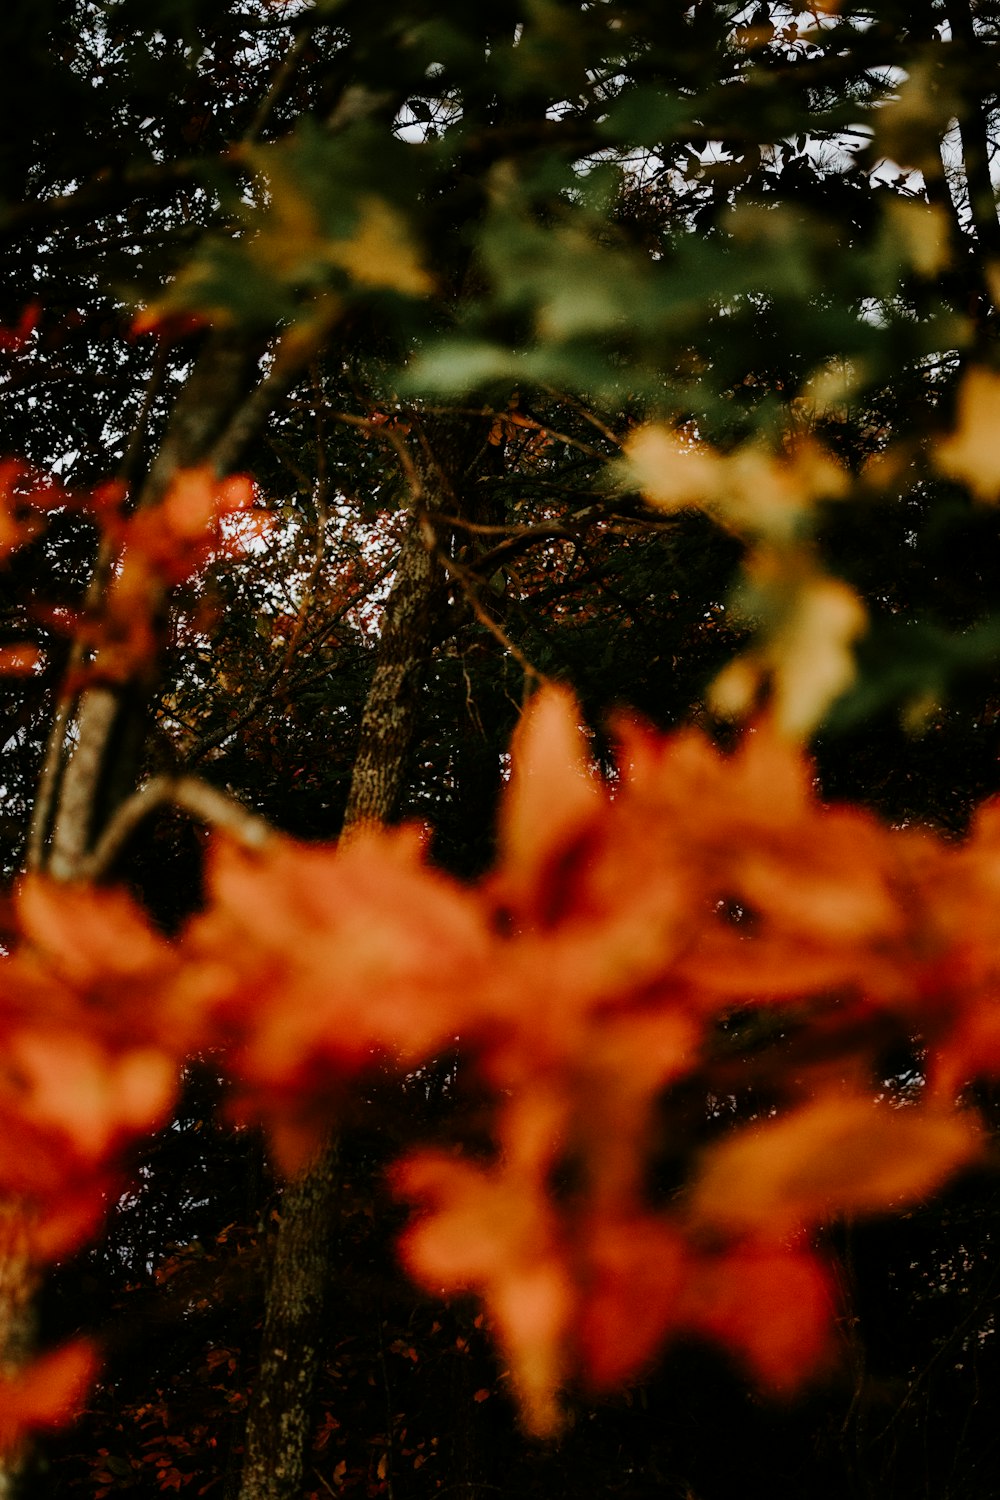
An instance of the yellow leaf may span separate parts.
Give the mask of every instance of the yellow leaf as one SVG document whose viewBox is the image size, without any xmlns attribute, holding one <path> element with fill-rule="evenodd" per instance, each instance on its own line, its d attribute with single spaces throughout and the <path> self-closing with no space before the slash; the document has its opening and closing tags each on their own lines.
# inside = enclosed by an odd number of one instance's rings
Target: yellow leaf
<svg viewBox="0 0 1000 1500">
<path fill-rule="evenodd" d="M 708 447 L 689 441 L 665 426 L 644 426 L 630 437 L 626 445 L 626 452 L 631 478 L 648 502 L 661 510 L 672 511 L 702 505 L 718 493 L 724 474 L 724 461 Z"/>
<path fill-rule="evenodd" d="M 889 231 L 894 242 L 900 244 L 913 267 L 921 275 L 929 278 L 939 275 L 950 263 L 949 230 L 948 218 L 943 208 L 914 199 L 888 195 L 888 202 L 885 209 Z"/>
<path fill-rule="evenodd" d="M 710 684 L 708 695 L 710 707 L 715 714 L 724 719 L 737 719 L 748 713 L 753 707 L 764 676 L 763 666 L 754 654 L 747 653 L 728 663 Z"/>
<path fill-rule="evenodd" d="M 724 667 L 708 691 L 711 710 L 723 717 L 737 717 L 752 709 L 762 683 L 770 680 L 774 723 L 781 735 L 801 741 L 820 723 L 832 703 L 852 683 L 856 671 L 852 645 L 867 626 L 867 613 L 857 593 L 844 582 L 814 572 L 807 552 L 800 548 L 762 546 L 750 555 L 744 571 L 763 610 L 775 617 L 761 643 Z"/>
<path fill-rule="evenodd" d="M 793 738 L 805 737 L 821 721 L 830 705 L 854 681 L 855 665 L 851 644 L 864 631 L 868 615 L 856 593 L 843 581 L 818 577 L 801 590 L 790 618 L 770 643 L 769 654 L 773 660 L 775 717 L 778 729 Z"/>
<path fill-rule="evenodd" d="M 757 445 L 745 445 L 726 460 L 726 483 L 718 504 L 719 519 L 730 528 L 741 533 L 785 540 L 800 533 L 816 500 L 840 497 L 846 493 L 848 483 L 845 471 L 818 443 L 806 439 L 790 445 L 787 451 L 776 455 Z"/>
<path fill-rule="evenodd" d="M 361 199 L 358 225 L 350 238 L 330 242 L 325 250 L 328 260 L 350 274 L 361 285 L 390 289 L 412 296 L 428 295 L 433 289 L 433 280 L 420 264 L 405 220 L 389 203 L 375 195 L 366 195 Z"/>
<path fill-rule="evenodd" d="M 936 464 L 943 473 L 965 484 L 977 499 L 994 504 L 1000 497 L 1000 444 L 996 438 L 1000 423 L 1000 375 L 981 366 L 968 371 L 959 393 L 957 410 L 958 424 L 954 433 L 946 440 L 938 444 L 935 453 Z"/>
<path fill-rule="evenodd" d="M 647 426 L 634 433 L 626 445 L 629 475 L 649 503 L 662 510 L 673 511 L 698 505 L 729 529 L 744 534 L 786 538 L 799 532 L 816 499 L 840 497 L 848 491 L 846 470 L 823 448 L 809 438 L 790 444 L 786 450 L 776 454 L 757 444 L 748 444 L 725 456 L 662 426 Z"/>
</svg>

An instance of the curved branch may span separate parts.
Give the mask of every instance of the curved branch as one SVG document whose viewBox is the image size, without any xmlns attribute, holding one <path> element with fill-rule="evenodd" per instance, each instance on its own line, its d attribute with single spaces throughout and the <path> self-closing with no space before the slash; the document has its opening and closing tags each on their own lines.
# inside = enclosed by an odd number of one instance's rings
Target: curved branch
<svg viewBox="0 0 1000 1500">
<path fill-rule="evenodd" d="M 143 821 L 161 807 L 168 806 L 179 808 L 206 825 L 223 831 L 250 848 L 261 848 L 274 834 L 272 827 L 233 798 L 195 777 L 189 776 L 178 777 L 159 776 L 153 778 L 120 805 L 106 827 L 91 854 L 80 863 L 75 873 L 79 879 L 97 881 L 106 876 Z"/>
</svg>

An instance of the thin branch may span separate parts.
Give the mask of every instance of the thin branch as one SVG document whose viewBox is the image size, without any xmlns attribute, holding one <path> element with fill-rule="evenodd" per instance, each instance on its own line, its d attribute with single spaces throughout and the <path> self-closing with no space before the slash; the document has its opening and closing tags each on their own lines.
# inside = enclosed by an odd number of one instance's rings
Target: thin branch
<svg viewBox="0 0 1000 1500">
<path fill-rule="evenodd" d="M 537 541 L 561 539 L 578 545 L 580 532 L 589 522 L 603 519 L 601 510 L 596 507 L 589 507 L 558 525 L 534 528 L 520 535 L 512 537 L 488 551 L 475 561 L 475 572 L 495 571 L 498 565 L 524 552 Z"/>
<path fill-rule="evenodd" d="M 110 177 L 102 176 L 71 193 L 14 206 L 0 212 L 0 238 L 16 236 L 23 229 L 68 222 L 78 218 L 92 219 L 103 212 L 110 212 L 134 202 L 138 198 L 172 193 L 178 188 L 204 177 L 209 165 L 232 166 L 232 157 L 227 149 L 214 158 L 199 157 L 139 166 Z"/>
<path fill-rule="evenodd" d="M 587 407 L 573 396 L 541 383 L 541 388 L 545 390 L 552 398 L 574 410 L 618 449 L 623 448 L 623 440 Z"/>
<path fill-rule="evenodd" d="M 475 559 L 472 571 L 478 574 L 496 570 L 497 565 L 522 553 L 536 542 L 555 539 L 577 542 L 580 531 L 595 522 L 605 519 L 609 502 L 597 502 L 572 513 L 563 520 L 516 527 L 465 522 L 462 518 L 436 512 L 426 518 L 432 523 L 481 535 L 503 535 L 507 539 Z"/>
<path fill-rule="evenodd" d="M 73 684 L 79 679 L 84 664 L 85 646 L 78 633 L 73 642 L 63 680 L 70 685 L 70 691 L 61 688 L 49 733 L 29 831 L 27 869 L 33 871 L 41 868 L 45 859 L 45 847 L 53 821 L 64 762 L 67 735 L 79 695 Z M 119 478 L 128 484 L 137 469 L 154 400 L 162 385 L 166 369 L 166 353 L 157 353 L 119 472 Z M 116 556 L 116 549 L 105 537 L 100 544 L 83 606 L 84 619 L 98 609 L 109 580 Z"/>
<path fill-rule="evenodd" d="M 353 609 L 397 568 L 401 551 L 397 548 L 372 576 L 349 597 L 332 615 L 327 617 L 313 632 L 305 635 L 301 644 L 303 649 L 310 650 L 324 640 Z"/>
<path fill-rule="evenodd" d="M 969 1311 L 949 1333 L 946 1339 L 938 1345 L 931 1356 L 909 1384 L 906 1392 L 884 1426 L 870 1441 L 869 1446 L 873 1447 L 885 1437 L 914 1400 L 917 1390 L 927 1382 L 933 1369 L 941 1359 L 954 1351 L 969 1330 L 995 1301 L 997 1283 L 1000 1278 L 1000 1266 L 992 1271 L 981 1293 Z"/>
<path fill-rule="evenodd" d="M 548 438 L 574 448 L 593 458 L 605 459 L 606 455 L 596 448 L 535 419 L 517 410 L 507 415 L 511 426 L 515 428 L 526 428 L 542 434 Z M 609 431 L 602 427 L 599 429 L 621 448 L 621 443 L 611 435 Z M 596 419 L 590 418 L 595 425 L 599 425 Z M 499 417 L 503 418 L 505 414 L 500 412 Z"/>
<path fill-rule="evenodd" d="M 399 459 L 404 476 L 409 488 L 413 505 L 417 506 L 421 503 L 424 493 L 424 485 L 415 462 L 402 434 L 390 423 L 383 422 L 346 413 L 331 413 L 332 419 L 338 422 L 367 429 L 379 436 L 393 448 Z"/>
<path fill-rule="evenodd" d="M 272 701 L 274 690 L 281 678 L 289 670 L 284 659 L 268 676 L 249 704 L 237 718 L 205 736 L 187 758 L 188 765 L 195 765 L 214 749 L 235 735 L 251 721 L 265 704 Z M 337 611 L 301 642 L 302 649 L 311 650 L 321 643 L 359 602 L 370 594 L 398 565 L 398 550 L 381 568 L 346 600 Z M 282 691 L 285 696 L 328 674 L 332 669 L 325 667 L 303 678 L 296 676 Z"/>
<path fill-rule="evenodd" d="M 124 484 L 130 484 L 137 475 L 142 454 L 142 449 L 154 403 L 162 388 L 168 364 L 168 352 L 166 344 L 159 344 L 155 353 L 152 370 L 144 390 L 139 410 L 131 431 L 127 448 L 119 467 L 118 477 Z"/>
<path fill-rule="evenodd" d="M 112 736 L 119 709 L 119 693 L 102 683 L 88 688 L 79 702 L 76 745 L 61 777 L 58 803 L 47 870 L 57 881 L 78 879 L 87 860 L 86 850 L 90 833 L 96 790 L 102 773 L 105 748 Z"/>
<path fill-rule="evenodd" d="M 511 407 L 499 410 L 490 406 L 476 407 L 435 406 L 420 404 L 419 409 L 420 415 L 469 416 L 506 420 L 513 428 L 524 428 L 539 432 L 553 440 L 580 450 L 589 457 L 605 459 L 606 455 L 598 449 L 542 422 L 517 407 Z M 573 405 L 576 410 L 594 425 L 618 447 L 622 446 L 620 441 L 581 405 L 555 391 L 550 391 L 553 396 L 565 404 Z"/>
<path fill-rule="evenodd" d="M 478 591 L 485 585 L 472 572 L 448 556 L 444 549 L 438 544 L 436 534 L 429 518 L 425 516 L 422 521 L 421 529 L 427 547 L 449 575 L 459 583 L 465 598 L 477 619 L 521 667 L 527 677 L 541 685 L 548 681 L 546 675 L 534 666 L 491 616 L 478 598 Z"/>
<path fill-rule="evenodd" d="M 80 863 L 75 873 L 78 879 L 98 881 L 112 869 L 121 853 L 144 820 L 161 807 L 171 806 L 179 808 L 205 824 L 224 831 L 249 848 L 260 849 L 274 834 L 268 823 L 249 811 L 238 801 L 197 778 L 190 776 L 179 777 L 159 776 L 151 779 L 119 806 L 90 855 Z"/>
<path fill-rule="evenodd" d="M 47 740 L 45 754 L 34 803 L 29 831 L 26 867 L 29 872 L 40 871 L 44 862 L 46 843 L 54 812 L 63 760 L 64 745 L 75 702 L 74 696 L 63 693 L 58 700 Z"/>
<path fill-rule="evenodd" d="M 277 107 L 283 100 L 297 68 L 312 38 L 310 29 L 302 29 L 297 34 L 279 66 L 250 126 L 243 137 L 243 144 L 251 145 L 258 139 Z"/>
<path fill-rule="evenodd" d="M 247 445 L 258 432 L 301 367 L 308 350 L 298 351 L 287 335 L 277 347 L 270 369 L 237 408 L 223 431 L 213 444 L 207 458 L 218 474 L 224 475 L 234 468 Z"/>
<path fill-rule="evenodd" d="M 318 368 L 314 363 L 312 372 L 314 390 L 316 394 L 315 417 L 316 439 L 316 479 L 315 483 L 316 525 L 313 559 L 296 614 L 295 622 L 287 643 L 282 662 L 282 673 L 288 672 L 301 641 L 306 619 L 315 600 L 315 590 L 326 552 L 326 531 L 328 516 L 329 475 L 325 451 L 322 411 L 320 403 L 320 381 Z"/>
</svg>

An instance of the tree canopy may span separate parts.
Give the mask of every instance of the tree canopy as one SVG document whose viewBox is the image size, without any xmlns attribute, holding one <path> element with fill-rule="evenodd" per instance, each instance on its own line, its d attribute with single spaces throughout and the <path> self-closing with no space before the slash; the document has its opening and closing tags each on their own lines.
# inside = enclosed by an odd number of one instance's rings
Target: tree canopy
<svg viewBox="0 0 1000 1500">
<path fill-rule="evenodd" d="M 986 1497 L 993 1371 L 998 842 L 1000 230 L 996 198 L 998 8 L 979 0 L 815 7 L 652 0 L 501 0 L 488 11 L 446 0 L 40 0 L 0 16 L 11 64 L 0 163 L 0 663 L 4 685 L 0 1316 L 0 1436 L 6 1486 L 53 1495 L 184 1492 L 243 1500 L 502 1492 L 727 1495 L 751 1466 L 780 1494 Z"/>
</svg>

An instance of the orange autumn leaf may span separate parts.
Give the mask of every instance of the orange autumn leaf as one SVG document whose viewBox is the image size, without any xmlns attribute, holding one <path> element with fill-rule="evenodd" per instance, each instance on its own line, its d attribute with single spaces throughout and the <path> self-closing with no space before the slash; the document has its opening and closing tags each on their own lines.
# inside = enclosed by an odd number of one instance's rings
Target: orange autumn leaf
<svg viewBox="0 0 1000 1500">
<path fill-rule="evenodd" d="M 483 1088 L 488 1155 L 418 1151 L 394 1171 L 394 1186 L 415 1208 L 402 1253 L 410 1274 L 432 1293 L 468 1290 L 482 1298 L 532 1431 L 557 1430 L 560 1386 L 576 1377 L 601 1390 L 639 1375 L 672 1337 L 703 1336 L 729 1352 L 766 1386 L 787 1389 L 828 1358 L 832 1297 L 824 1265 L 795 1232 L 837 1213 L 884 1212 L 933 1188 L 981 1154 L 975 1123 L 950 1104 L 960 1079 L 1000 1068 L 1000 1026 L 994 1019 L 1000 960 L 994 915 L 1000 895 L 1000 805 L 986 805 L 963 844 L 885 826 L 857 808 L 825 806 L 804 753 L 761 723 L 725 754 L 703 734 L 621 726 L 617 776 L 607 785 L 592 768 L 577 706 L 568 692 L 544 690 L 529 707 L 515 741 L 495 869 L 470 887 L 430 868 L 416 829 L 368 830 L 335 848 L 275 837 L 251 851 L 217 837 L 207 865 L 204 908 L 172 944 L 123 893 L 26 880 L 14 901 L 19 941 L 0 965 L 0 1028 L 7 1064 L 0 1078 L 0 1184 L 20 1201 L 25 1243 L 38 1261 L 76 1245 L 98 1219 L 122 1144 L 160 1119 L 185 1051 L 212 1047 L 244 1089 L 244 1111 L 264 1117 L 280 1160 L 293 1167 L 308 1158 L 354 1075 L 375 1064 L 406 1070 L 460 1047 Z M 690 1099 L 739 1086 L 756 1059 L 731 1026 L 734 1012 L 758 1018 L 779 1101 L 814 1086 L 815 1097 L 724 1137 L 695 1161 Z M 861 1087 L 888 1036 L 919 1033 L 929 1049 L 928 1103 L 898 1108 L 876 1103 Z M 786 1021 L 808 1043 L 790 1083 L 787 1054 L 767 1045 L 770 1007 L 779 1039 Z M 690 1188 L 649 1206 L 665 1147 Z M 195 534 L 204 492 L 196 487 L 178 507 L 191 503 Z"/>
<path fill-rule="evenodd" d="M 36 1431 L 55 1428 L 66 1424 L 78 1410 L 97 1369 L 97 1360 L 92 1345 L 79 1339 L 38 1358 L 20 1372 L 0 1374 L 0 1452 L 7 1453 L 16 1448 L 24 1437 Z"/>
<path fill-rule="evenodd" d="M 1000 798 L 992 797 L 980 805 L 966 839 L 960 844 L 914 851 L 922 862 L 916 876 L 925 880 L 924 922 L 925 950 L 919 978 L 925 1001 L 929 1083 L 936 1094 L 945 1099 L 957 1096 L 965 1085 L 979 1078 L 1000 1076 L 1000 928 L 996 920 L 1000 891 Z"/>
<path fill-rule="evenodd" d="M 219 522 L 226 516 L 252 508 L 255 496 L 253 482 L 245 476 L 231 476 L 221 480 L 209 466 L 176 471 L 159 504 L 137 512 L 120 523 L 119 533 L 126 549 L 125 568 L 131 567 L 138 572 L 152 572 L 165 583 L 181 582 L 197 570 L 219 544 Z"/>
<path fill-rule="evenodd" d="M 5 967 L 7 993 L 18 994 L 32 1014 L 84 1025 L 115 1049 L 154 1045 L 174 1055 L 181 1055 L 198 1043 L 203 1025 L 202 998 L 193 975 L 182 973 L 178 951 L 154 928 L 138 904 L 124 890 L 75 885 L 32 876 L 21 882 L 14 899 L 22 943 Z"/>
<path fill-rule="evenodd" d="M 683 1325 L 683 1295 L 694 1257 L 678 1227 L 666 1218 L 637 1212 L 627 1218 L 595 1217 L 585 1231 L 586 1258 L 581 1291 L 577 1337 L 582 1368 L 589 1385 L 596 1390 L 608 1390 L 640 1374 L 661 1348 L 666 1338 Z"/>
<path fill-rule="evenodd" d="M 592 816 L 599 813 L 599 789 L 591 771 L 575 698 L 563 689 L 551 688 L 539 693 L 521 721 L 513 739 L 511 779 L 502 802 L 499 826 L 503 888 L 506 894 L 526 901 L 544 891 L 551 882 L 553 862 L 569 857 L 573 845 L 586 830 Z"/>
<path fill-rule="evenodd" d="M 832 1315 L 836 1302 L 829 1274 L 807 1249 L 751 1241 L 700 1263 L 687 1290 L 680 1316 L 690 1331 L 714 1340 L 743 1363 L 758 1382 L 776 1392 L 789 1392 L 826 1363 L 831 1353 Z"/>
<path fill-rule="evenodd" d="M 393 1183 L 402 1197 L 419 1202 L 423 1209 L 402 1240 L 401 1253 L 409 1272 L 430 1291 L 468 1288 L 482 1294 L 496 1335 L 508 1359 L 528 1426 L 540 1435 L 555 1431 L 560 1419 L 555 1397 L 562 1380 L 573 1302 L 559 1239 L 557 1217 L 541 1182 L 517 1167 L 483 1169 L 430 1152 L 420 1152 L 397 1167 Z"/>
<path fill-rule="evenodd" d="M 176 1065 L 161 1051 L 151 1048 L 132 1048 L 116 1055 L 75 1032 L 24 1029 L 9 1036 L 5 1069 L 16 1079 L 21 1092 L 20 1111 L 23 1119 L 46 1130 L 58 1131 L 82 1158 L 100 1162 L 118 1135 L 138 1130 L 151 1131 L 161 1123 L 174 1096 Z"/>
<path fill-rule="evenodd" d="M 218 550 L 240 551 L 237 537 L 224 549 L 222 523 L 228 517 L 252 509 L 256 491 L 247 476 L 218 477 L 209 465 L 175 471 L 160 501 L 126 515 L 121 491 L 97 497 L 92 507 L 105 535 L 120 552 L 119 566 L 105 597 L 103 613 L 90 628 L 91 645 L 98 650 L 96 668 L 105 680 L 123 680 L 140 673 L 155 656 L 164 591 L 194 576 Z"/>
<path fill-rule="evenodd" d="M 779 1233 L 803 1223 L 815 1223 L 838 1213 L 884 1211 L 933 1191 L 952 1173 L 976 1160 L 981 1153 L 981 1136 L 969 1114 L 918 1106 L 896 1106 L 861 1095 L 837 1093 L 824 1095 L 782 1117 L 742 1129 L 707 1152 L 690 1194 L 690 1213 L 695 1224 L 732 1233 Z"/>
<path fill-rule="evenodd" d="M 0 1187 L 19 1208 L 32 1256 L 43 1261 L 72 1250 L 91 1234 L 106 1210 L 117 1154 L 126 1141 L 159 1127 L 173 1101 L 183 1053 L 195 1036 L 168 995 L 178 964 L 170 945 L 153 931 L 137 905 L 120 892 L 65 885 L 35 877 L 22 882 L 13 904 L 18 939 L 12 953 L 0 959 L 0 1036 L 4 1049 L 0 1074 Z"/>
<path fill-rule="evenodd" d="M 489 953 L 486 920 L 478 903 L 457 883 L 426 867 L 419 833 L 409 828 L 357 836 L 339 849 L 311 847 L 276 838 L 252 853 L 218 839 L 209 866 L 210 906 L 190 927 L 182 951 L 216 991 L 216 1008 L 245 1040 L 242 1068 L 248 1078 L 284 1086 L 321 1060 L 329 1070 L 368 1066 L 379 1051 L 413 1060 L 453 1041 Z"/>
<path fill-rule="evenodd" d="M 139 906 L 124 891 L 65 884 L 34 875 L 21 883 L 16 896 L 20 932 L 57 976 L 72 985 L 108 987 L 116 981 L 123 986 L 129 981 L 148 984 L 171 973 L 176 962 L 169 944 L 156 932 Z"/>
<path fill-rule="evenodd" d="M 43 524 L 38 515 L 32 512 L 33 488 L 29 467 L 15 458 L 2 458 L 0 462 L 0 564 L 12 553 L 28 542 L 41 531 Z"/>
</svg>

